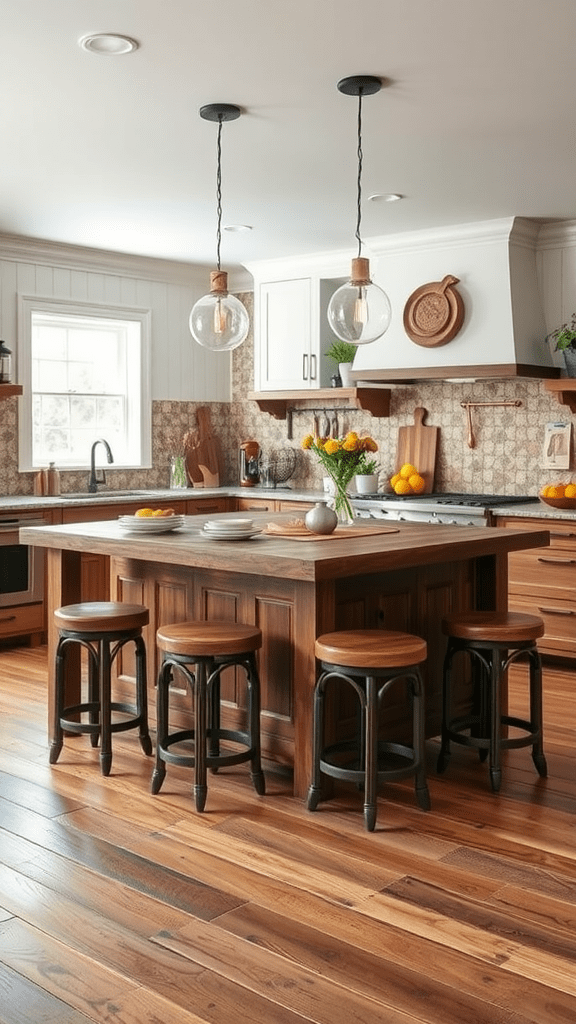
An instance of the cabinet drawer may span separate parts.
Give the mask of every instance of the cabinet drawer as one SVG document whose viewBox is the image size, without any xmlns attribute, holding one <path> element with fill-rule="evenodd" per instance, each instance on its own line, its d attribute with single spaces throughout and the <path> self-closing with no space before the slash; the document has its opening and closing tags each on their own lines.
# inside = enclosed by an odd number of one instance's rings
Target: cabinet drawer
<svg viewBox="0 0 576 1024">
<path fill-rule="evenodd" d="M 576 593 L 576 551 L 572 553 L 565 549 L 542 548 L 529 551 L 511 553 L 509 557 L 509 587 L 511 591 L 522 591 L 525 587 L 530 595 L 558 592 L 558 596 L 568 599 Z"/>
<path fill-rule="evenodd" d="M 43 629 L 43 603 L 32 604 L 10 607 L 0 608 L 0 637 L 4 638 L 32 633 L 40 633 Z"/>
<path fill-rule="evenodd" d="M 543 619 L 545 626 L 545 634 L 538 642 L 538 648 L 542 653 L 563 656 L 576 657 L 576 605 L 574 601 L 542 599 L 538 597 L 530 599 L 512 592 L 509 596 L 509 606 L 511 610 L 539 616 Z"/>
<path fill-rule="evenodd" d="M 191 515 L 212 514 L 222 512 L 226 512 L 230 510 L 230 500 L 225 498 L 204 498 L 200 499 L 194 499 L 186 501 L 186 508 L 187 514 Z"/>
<path fill-rule="evenodd" d="M 275 502 L 272 500 L 257 498 L 237 498 L 237 505 L 238 511 L 273 511 L 275 507 Z"/>
</svg>

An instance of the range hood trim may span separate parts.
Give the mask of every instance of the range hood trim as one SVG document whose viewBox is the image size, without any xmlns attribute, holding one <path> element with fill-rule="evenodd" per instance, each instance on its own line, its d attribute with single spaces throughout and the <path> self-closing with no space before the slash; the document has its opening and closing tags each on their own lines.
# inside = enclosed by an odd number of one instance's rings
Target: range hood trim
<svg viewBox="0 0 576 1024">
<path fill-rule="evenodd" d="M 462 366 L 443 366 L 394 369 L 351 371 L 350 376 L 353 383 L 359 386 L 363 383 L 405 383 L 454 382 L 461 377 L 464 384 L 472 379 L 492 380 L 520 378 L 545 379 L 558 379 L 562 373 L 558 367 L 515 363 L 505 364 Z"/>
</svg>

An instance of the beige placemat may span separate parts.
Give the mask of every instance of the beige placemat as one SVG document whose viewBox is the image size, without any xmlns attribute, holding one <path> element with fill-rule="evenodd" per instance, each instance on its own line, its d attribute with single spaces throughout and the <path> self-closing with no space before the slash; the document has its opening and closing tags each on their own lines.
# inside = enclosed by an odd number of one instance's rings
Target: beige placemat
<svg viewBox="0 0 576 1024">
<path fill-rule="evenodd" d="M 341 539 L 385 533 L 399 532 L 399 528 L 386 525 L 376 524 L 372 525 L 352 526 L 347 527 L 337 526 L 335 531 L 330 534 L 316 534 L 309 531 L 304 523 L 268 523 L 263 532 L 269 536 L 287 537 L 298 540 L 311 541 Z"/>
</svg>

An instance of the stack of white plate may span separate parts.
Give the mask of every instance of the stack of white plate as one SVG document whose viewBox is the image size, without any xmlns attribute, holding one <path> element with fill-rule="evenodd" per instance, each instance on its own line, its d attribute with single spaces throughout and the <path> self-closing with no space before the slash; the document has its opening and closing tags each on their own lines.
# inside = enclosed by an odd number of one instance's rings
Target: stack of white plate
<svg viewBox="0 0 576 1024">
<path fill-rule="evenodd" d="M 165 533 L 184 526 L 184 516 L 175 514 L 168 516 L 151 516 L 141 517 L 133 515 L 122 515 L 118 517 L 118 521 L 121 528 L 128 530 L 134 533 L 141 533 L 156 534 Z"/>
<path fill-rule="evenodd" d="M 243 540 L 248 539 L 262 532 L 261 529 L 254 526 L 253 520 L 249 519 L 239 519 L 238 518 L 223 520 L 207 520 L 202 529 L 203 536 L 208 537 L 213 540 Z"/>
</svg>

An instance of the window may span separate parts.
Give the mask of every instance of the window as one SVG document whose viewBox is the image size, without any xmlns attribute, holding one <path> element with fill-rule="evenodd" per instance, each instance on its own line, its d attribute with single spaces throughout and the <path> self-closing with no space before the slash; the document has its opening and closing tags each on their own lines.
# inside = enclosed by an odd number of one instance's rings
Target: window
<svg viewBox="0 0 576 1024">
<path fill-rule="evenodd" d="M 33 469 L 52 461 L 63 469 L 84 468 L 87 464 L 92 443 L 102 436 L 110 443 L 116 466 L 137 467 L 150 463 L 150 425 L 148 383 L 149 311 L 121 309 L 22 297 L 21 302 L 21 334 L 19 350 L 23 358 L 25 417 L 30 429 L 21 432 L 20 469 Z"/>
</svg>

